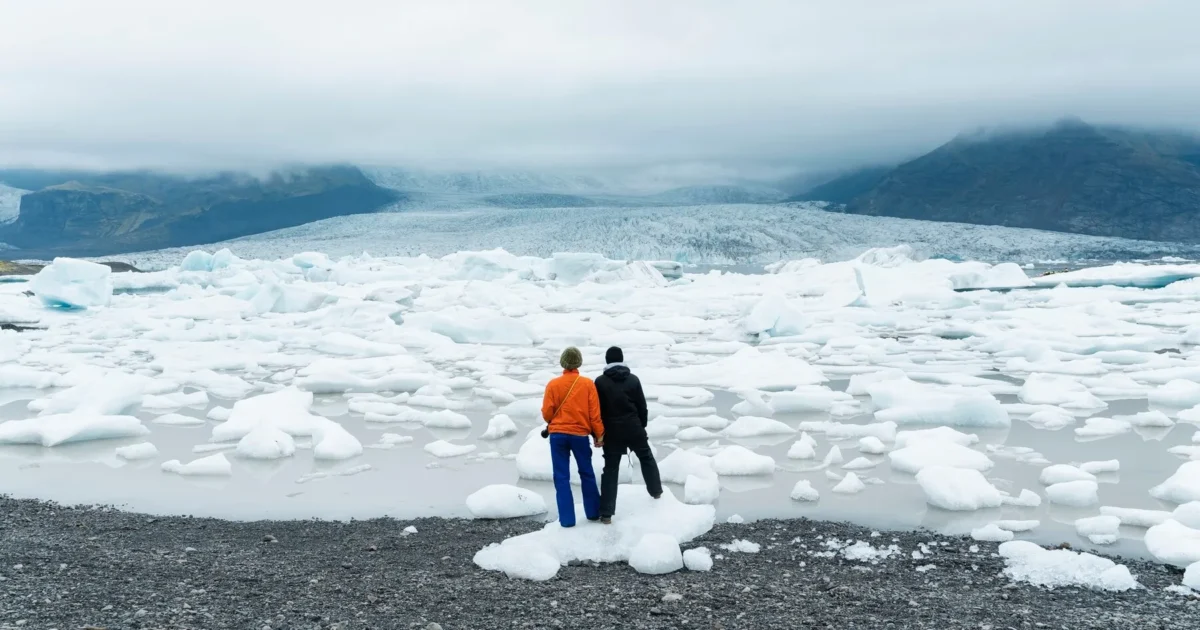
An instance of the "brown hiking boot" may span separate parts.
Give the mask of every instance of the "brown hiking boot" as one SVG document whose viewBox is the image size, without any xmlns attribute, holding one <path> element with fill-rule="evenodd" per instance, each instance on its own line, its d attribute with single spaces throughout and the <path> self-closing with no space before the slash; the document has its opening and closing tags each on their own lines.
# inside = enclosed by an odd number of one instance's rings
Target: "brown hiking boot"
<svg viewBox="0 0 1200 630">
<path fill-rule="evenodd" d="M 611 525 L 612 521 L 611 517 L 600 517 L 600 522 L 605 525 Z"/>
</svg>

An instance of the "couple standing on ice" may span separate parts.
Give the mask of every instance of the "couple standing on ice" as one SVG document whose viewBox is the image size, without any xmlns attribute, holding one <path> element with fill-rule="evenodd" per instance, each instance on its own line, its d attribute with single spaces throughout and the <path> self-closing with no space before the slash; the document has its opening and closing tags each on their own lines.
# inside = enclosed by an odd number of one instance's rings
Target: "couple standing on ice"
<svg viewBox="0 0 1200 630">
<path fill-rule="evenodd" d="M 630 449 L 638 458 L 647 490 L 653 498 L 660 498 L 663 492 L 657 465 L 650 448 L 646 431 L 648 416 L 646 400 L 639 380 L 625 364 L 621 347 L 608 348 L 605 357 L 607 364 L 602 375 L 594 381 L 578 373 L 583 361 L 581 352 L 576 347 L 567 347 L 559 359 L 564 374 L 550 381 L 545 390 L 542 414 L 548 425 L 542 436 L 549 436 L 559 521 L 562 527 L 574 527 L 576 518 L 570 480 L 570 458 L 574 456 L 579 472 L 585 517 L 589 520 L 610 524 L 616 507 L 620 461 Z M 592 449 L 588 439 L 589 434 L 603 451 L 604 464 L 599 492 L 592 465 Z"/>
</svg>

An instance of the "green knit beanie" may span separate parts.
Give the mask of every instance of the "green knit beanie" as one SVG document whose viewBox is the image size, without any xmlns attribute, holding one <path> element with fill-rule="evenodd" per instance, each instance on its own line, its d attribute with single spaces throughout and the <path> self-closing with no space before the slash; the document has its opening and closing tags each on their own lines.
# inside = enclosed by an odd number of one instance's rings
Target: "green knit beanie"
<svg viewBox="0 0 1200 630">
<path fill-rule="evenodd" d="M 578 370 L 582 365 L 583 360 L 580 350 L 575 347 L 567 347 L 562 353 L 560 357 L 560 365 L 567 370 Z"/>
</svg>

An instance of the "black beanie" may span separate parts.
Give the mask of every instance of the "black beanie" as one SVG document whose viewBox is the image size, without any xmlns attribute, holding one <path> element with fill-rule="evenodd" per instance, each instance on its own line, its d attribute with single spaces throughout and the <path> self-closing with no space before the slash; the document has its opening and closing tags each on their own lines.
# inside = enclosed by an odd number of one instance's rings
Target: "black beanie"
<svg viewBox="0 0 1200 630">
<path fill-rule="evenodd" d="M 613 346 L 606 351 L 605 360 L 607 364 L 620 363 L 624 361 L 623 352 L 621 348 Z"/>
</svg>

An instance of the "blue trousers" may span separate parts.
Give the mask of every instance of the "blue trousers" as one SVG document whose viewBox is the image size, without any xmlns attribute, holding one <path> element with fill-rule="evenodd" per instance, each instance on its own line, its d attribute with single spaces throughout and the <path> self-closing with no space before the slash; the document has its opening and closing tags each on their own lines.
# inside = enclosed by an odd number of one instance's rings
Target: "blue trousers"
<svg viewBox="0 0 1200 630">
<path fill-rule="evenodd" d="M 574 456 L 579 471 L 585 516 L 591 520 L 599 519 L 600 497 L 592 463 L 592 452 L 588 437 L 553 433 L 549 437 L 559 521 L 562 527 L 573 527 L 576 523 L 575 509 L 570 480 L 570 456 Z"/>
</svg>

